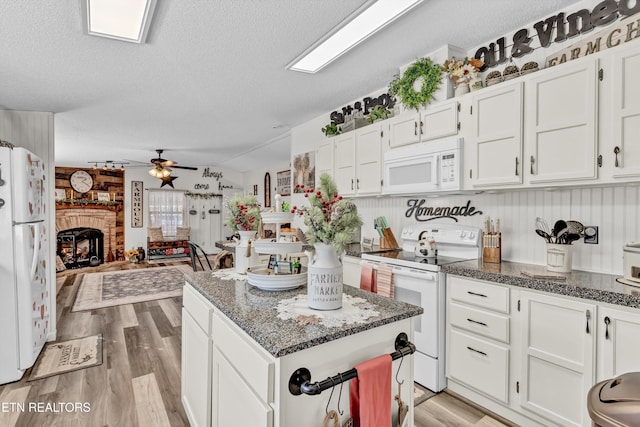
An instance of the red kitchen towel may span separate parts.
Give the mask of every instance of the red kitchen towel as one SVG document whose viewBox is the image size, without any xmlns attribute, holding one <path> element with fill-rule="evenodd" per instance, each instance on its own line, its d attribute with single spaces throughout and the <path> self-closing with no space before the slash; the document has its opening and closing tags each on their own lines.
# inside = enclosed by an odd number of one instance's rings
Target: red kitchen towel
<svg viewBox="0 0 640 427">
<path fill-rule="evenodd" d="M 361 262 L 360 288 L 364 290 L 372 292 L 374 283 L 373 278 L 373 264 L 366 262 Z"/>
<path fill-rule="evenodd" d="M 377 271 L 375 283 L 377 292 L 380 295 L 392 298 L 394 297 L 393 270 L 393 267 L 385 265 L 379 265 Z"/>
<path fill-rule="evenodd" d="M 391 377 L 392 359 L 389 353 L 359 364 L 355 366 L 358 376 L 350 381 L 350 405 L 351 417 L 354 422 L 354 427 L 391 427 Z"/>
</svg>

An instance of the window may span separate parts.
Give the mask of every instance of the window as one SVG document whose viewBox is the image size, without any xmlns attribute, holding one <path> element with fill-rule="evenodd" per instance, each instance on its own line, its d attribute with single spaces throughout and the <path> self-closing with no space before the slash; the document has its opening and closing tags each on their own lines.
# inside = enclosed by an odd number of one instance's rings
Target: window
<svg viewBox="0 0 640 427">
<path fill-rule="evenodd" d="M 162 227 L 162 231 L 164 236 L 172 237 L 176 235 L 176 228 L 184 226 L 185 222 L 186 206 L 184 191 L 166 190 L 149 190 L 149 227 Z"/>
</svg>

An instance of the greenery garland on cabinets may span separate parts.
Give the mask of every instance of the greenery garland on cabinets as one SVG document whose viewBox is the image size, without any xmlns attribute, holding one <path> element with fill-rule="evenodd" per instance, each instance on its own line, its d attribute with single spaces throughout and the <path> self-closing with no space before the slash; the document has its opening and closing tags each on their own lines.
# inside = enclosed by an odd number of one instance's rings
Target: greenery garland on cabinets
<svg viewBox="0 0 640 427">
<path fill-rule="evenodd" d="M 433 63 L 430 59 L 425 57 L 418 60 L 408 67 L 402 75 L 397 75 L 389 85 L 389 94 L 393 96 L 397 96 L 406 107 L 418 110 L 420 106 L 426 106 L 429 102 L 433 94 L 439 87 L 442 76 L 442 72 L 440 66 Z M 420 87 L 418 91 L 413 87 L 418 85 L 419 83 Z"/>
<path fill-rule="evenodd" d="M 210 199 L 223 196 L 222 194 L 212 193 L 198 193 L 187 191 L 184 194 L 185 196 L 200 199 Z"/>
</svg>

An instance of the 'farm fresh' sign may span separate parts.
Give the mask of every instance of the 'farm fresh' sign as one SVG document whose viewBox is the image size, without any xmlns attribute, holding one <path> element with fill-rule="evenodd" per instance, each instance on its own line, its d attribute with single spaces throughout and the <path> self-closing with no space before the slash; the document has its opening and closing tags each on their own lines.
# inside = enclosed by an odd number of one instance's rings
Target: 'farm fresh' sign
<svg viewBox="0 0 640 427">
<path fill-rule="evenodd" d="M 448 218 L 458 222 L 458 217 L 464 217 L 469 216 L 482 215 L 483 212 L 471 206 L 471 200 L 467 201 L 466 205 L 458 206 L 448 206 L 434 207 L 426 205 L 426 199 L 409 199 L 407 203 L 408 208 L 405 213 L 405 217 L 409 218 L 413 217 L 417 221 L 424 222 L 444 218 Z"/>
</svg>

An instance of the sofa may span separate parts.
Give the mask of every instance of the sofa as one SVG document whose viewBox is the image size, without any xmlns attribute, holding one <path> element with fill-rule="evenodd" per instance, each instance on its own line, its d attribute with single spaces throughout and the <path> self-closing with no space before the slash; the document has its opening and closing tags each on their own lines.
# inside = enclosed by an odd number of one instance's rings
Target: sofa
<svg viewBox="0 0 640 427">
<path fill-rule="evenodd" d="M 149 260 L 163 258 L 184 257 L 189 256 L 189 237 L 190 227 L 177 227 L 175 236 L 164 236 L 161 227 L 148 227 L 147 244 L 147 257 Z"/>
</svg>

